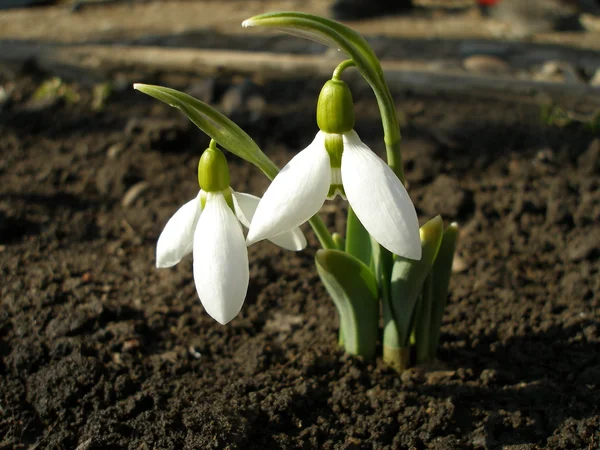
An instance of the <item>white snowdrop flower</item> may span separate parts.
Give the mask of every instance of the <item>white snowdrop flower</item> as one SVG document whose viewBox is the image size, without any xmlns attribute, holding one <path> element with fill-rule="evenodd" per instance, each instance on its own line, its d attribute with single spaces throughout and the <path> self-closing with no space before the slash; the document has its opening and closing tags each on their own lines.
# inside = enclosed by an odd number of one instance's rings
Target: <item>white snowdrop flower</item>
<svg viewBox="0 0 600 450">
<path fill-rule="evenodd" d="M 415 260 L 421 259 L 421 248 L 418 219 L 414 206 L 404 186 L 388 165 L 364 144 L 353 129 L 354 121 L 352 97 L 346 84 L 340 80 L 330 80 L 325 85 L 320 95 L 317 110 L 317 120 L 320 130 L 311 144 L 295 156 L 274 179 L 258 205 L 247 236 L 248 244 L 294 229 L 318 212 L 326 199 L 332 199 L 338 194 L 347 200 L 364 227 L 377 242 L 392 253 Z"/>
<path fill-rule="evenodd" d="M 156 264 L 158 268 L 170 267 L 180 262 L 183 257 L 193 252 L 193 265 L 194 279 L 198 295 L 207 313 L 222 325 L 232 320 L 240 311 L 247 292 L 249 281 L 249 265 L 247 248 L 241 225 L 249 226 L 260 199 L 252 195 L 234 192 L 230 187 L 229 173 L 225 157 L 212 141 L 211 146 L 203 154 L 199 162 L 198 174 L 201 190 L 195 198 L 182 206 L 167 223 L 158 240 L 156 255 Z M 297 227 L 269 238 L 278 245 L 289 250 L 302 250 L 306 245 L 306 239 Z"/>
</svg>

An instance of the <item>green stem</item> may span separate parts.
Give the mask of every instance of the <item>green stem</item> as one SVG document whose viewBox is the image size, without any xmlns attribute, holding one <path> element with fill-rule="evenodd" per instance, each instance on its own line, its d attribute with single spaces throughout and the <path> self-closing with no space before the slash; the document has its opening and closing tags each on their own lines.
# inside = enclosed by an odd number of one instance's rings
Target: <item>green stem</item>
<svg viewBox="0 0 600 450">
<path fill-rule="evenodd" d="M 371 240 L 372 250 L 372 256 L 374 264 L 374 270 L 379 287 L 382 305 L 384 325 L 383 332 L 383 359 L 384 363 L 391 367 L 400 374 L 410 366 L 410 349 L 402 346 L 396 318 L 392 305 L 391 283 L 390 285 L 393 258 L 391 253 L 387 251 L 373 240 Z"/>
<path fill-rule="evenodd" d="M 404 185 L 405 179 L 400 145 L 401 137 L 394 104 L 392 96 L 382 76 L 381 81 L 382 86 L 372 86 L 379 106 L 384 132 L 384 139 L 386 150 L 387 163 Z"/>
<path fill-rule="evenodd" d="M 336 245 L 332 237 L 321 218 L 317 214 L 308 220 L 323 249 L 337 249 Z"/>
<path fill-rule="evenodd" d="M 334 71 L 332 76 L 332 80 L 339 80 L 343 71 L 348 68 L 356 66 L 355 62 L 351 59 L 342 62 L 338 65 Z"/>
</svg>

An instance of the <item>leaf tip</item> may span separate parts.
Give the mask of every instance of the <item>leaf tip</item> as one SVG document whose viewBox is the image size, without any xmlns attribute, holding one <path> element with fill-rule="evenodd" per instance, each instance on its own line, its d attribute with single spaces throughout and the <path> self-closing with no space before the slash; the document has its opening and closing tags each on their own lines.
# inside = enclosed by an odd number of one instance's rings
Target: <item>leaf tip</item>
<svg viewBox="0 0 600 450">
<path fill-rule="evenodd" d="M 251 18 L 244 20 L 241 25 L 244 28 L 248 28 L 254 26 L 254 22 L 252 18 Z"/>
<path fill-rule="evenodd" d="M 133 89 L 148 94 L 147 89 L 151 86 L 146 84 L 140 83 L 134 83 L 133 85 Z"/>
<path fill-rule="evenodd" d="M 419 231 L 420 233 L 420 238 L 422 242 L 427 242 L 438 239 L 442 236 L 443 230 L 443 221 L 441 216 L 437 215 L 422 226 Z"/>
<path fill-rule="evenodd" d="M 315 259 L 319 264 L 324 265 L 326 259 L 327 253 L 328 252 L 324 249 L 318 249 L 315 255 Z"/>
</svg>

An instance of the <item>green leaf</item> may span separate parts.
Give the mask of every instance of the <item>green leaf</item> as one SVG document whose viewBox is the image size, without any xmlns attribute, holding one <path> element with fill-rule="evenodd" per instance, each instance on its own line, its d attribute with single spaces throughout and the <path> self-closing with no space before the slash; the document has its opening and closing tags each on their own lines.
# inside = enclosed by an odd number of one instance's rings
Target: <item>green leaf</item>
<svg viewBox="0 0 600 450">
<path fill-rule="evenodd" d="M 430 272 L 423 283 L 421 296 L 416 307 L 414 330 L 416 353 L 416 361 L 418 365 L 434 358 L 430 353 L 431 322 L 432 316 L 432 273 Z"/>
<path fill-rule="evenodd" d="M 318 250 L 315 259 L 316 264 L 319 275 L 336 306 L 340 319 L 340 341 L 348 353 L 363 356 L 366 360 L 375 357 L 376 345 L 379 331 L 378 326 L 379 313 L 378 292 L 377 282 L 374 275 L 368 267 L 358 259 L 339 250 Z"/>
<path fill-rule="evenodd" d="M 416 261 L 400 257 L 396 257 L 393 265 L 391 277 L 391 305 L 398 332 L 398 343 L 400 347 L 408 347 L 412 330 L 414 325 L 415 311 L 415 306 L 420 295 L 424 282 L 430 271 L 439 249 L 443 234 L 443 222 L 439 215 L 422 225 L 420 231 L 422 250 L 422 257 L 420 261 Z"/>
<path fill-rule="evenodd" d="M 196 126 L 213 139 L 222 147 L 239 157 L 257 166 L 271 179 L 278 173 L 278 169 L 262 151 L 250 136 L 231 120 L 207 104 L 184 93 L 167 87 L 141 84 L 134 84 L 134 88 L 165 103 L 182 111 Z"/>
<path fill-rule="evenodd" d="M 355 257 L 361 261 L 370 268 L 372 260 L 372 254 L 371 237 L 357 217 L 352 208 L 349 206 L 348 211 L 346 231 L 346 242 L 345 251 L 349 254 Z"/>
<path fill-rule="evenodd" d="M 432 301 L 431 334 L 429 339 L 430 349 L 430 353 L 434 358 L 439 344 L 440 331 L 444 310 L 447 302 L 449 285 L 452 272 L 452 265 L 458 240 L 459 228 L 457 223 L 451 223 L 445 230 L 440 248 L 432 269 Z"/>
</svg>

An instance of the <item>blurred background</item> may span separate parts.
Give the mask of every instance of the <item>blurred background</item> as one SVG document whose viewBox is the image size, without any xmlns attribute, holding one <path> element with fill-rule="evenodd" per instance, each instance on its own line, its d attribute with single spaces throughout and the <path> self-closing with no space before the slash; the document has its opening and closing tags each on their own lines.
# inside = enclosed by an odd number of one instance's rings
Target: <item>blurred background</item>
<svg viewBox="0 0 600 450">
<path fill-rule="evenodd" d="M 19 0 L 0 0 L 0 62 L 7 64 L 33 64 L 60 77 L 96 80 L 110 79 L 117 90 L 125 74 L 134 71 L 180 73 L 212 76 L 227 73 L 252 73 L 256 81 L 277 77 L 325 75 L 340 57 L 335 51 L 314 43 L 263 30 L 241 30 L 240 21 L 253 15 L 272 10 L 299 10 L 345 21 L 366 37 L 382 60 L 390 82 L 405 88 L 507 92 L 535 89 L 550 97 L 589 94 L 600 85 L 598 51 L 600 47 L 600 2 L 596 0 L 343 0 L 277 1 L 227 0 L 223 1 Z M 9 101 L 4 92 L 0 101 Z"/>
</svg>

